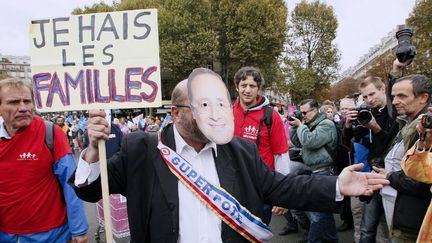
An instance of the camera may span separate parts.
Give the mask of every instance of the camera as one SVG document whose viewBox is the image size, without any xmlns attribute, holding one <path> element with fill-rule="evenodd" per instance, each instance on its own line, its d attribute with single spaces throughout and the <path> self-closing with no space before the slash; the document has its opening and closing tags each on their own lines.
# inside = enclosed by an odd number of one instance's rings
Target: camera
<svg viewBox="0 0 432 243">
<path fill-rule="evenodd" d="M 372 117 L 372 114 L 369 107 L 365 104 L 363 104 L 358 107 L 357 109 L 358 113 L 357 118 L 358 123 L 363 124 L 361 125 L 367 124 L 371 121 Z"/>
<path fill-rule="evenodd" d="M 423 115 L 421 119 L 421 123 L 424 128 L 432 128 L 432 112 L 427 112 L 427 113 Z"/>
<path fill-rule="evenodd" d="M 302 120 L 303 119 L 302 114 L 300 111 L 297 110 L 295 111 L 288 116 L 288 120 L 290 121 L 294 121 L 294 118 L 296 118 L 300 120 Z"/>
<path fill-rule="evenodd" d="M 398 27 L 398 31 L 396 32 L 396 36 L 398 43 L 398 45 L 396 49 L 396 55 L 399 62 L 403 63 L 414 58 L 416 54 L 416 49 L 411 43 L 411 38 L 413 35 L 412 29 L 407 27 L 404 25 L 399 25 Z"/>
<path fill-rule="evenodd" d="M 370 167 L 374 166 L 380 168 L 384 168 L 385 166 L 384 162 L 381 158 L 377 157 L 379 158 L 374 158 L 370 159 L 370 163 L 368 163 L 372 166 Z"/>
</svg>

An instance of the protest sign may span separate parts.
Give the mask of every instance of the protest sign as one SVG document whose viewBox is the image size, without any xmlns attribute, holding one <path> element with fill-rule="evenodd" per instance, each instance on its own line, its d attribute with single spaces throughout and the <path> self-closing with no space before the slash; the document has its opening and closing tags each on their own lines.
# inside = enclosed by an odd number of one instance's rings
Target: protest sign
<svg viewBox="0 0 432 243">
<path fill-rule="evenodd" d="M 161 105 L 159 50 L 157 19 L 157 11 L 153 9 L 139 10 L 89 14 L 58 18 L 33 20 L 30 27 L 31 63 L 35 102 L 36 110 L 43 112 L 70 110 L 105 109 L 156 107 Z"/>
</svg>

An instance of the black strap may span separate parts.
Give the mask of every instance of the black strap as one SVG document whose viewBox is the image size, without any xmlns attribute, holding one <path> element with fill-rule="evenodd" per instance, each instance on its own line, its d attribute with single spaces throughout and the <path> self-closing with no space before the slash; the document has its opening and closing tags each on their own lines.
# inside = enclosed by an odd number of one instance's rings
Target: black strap
<svg viewBox="0 0 432 243">
<path fill-rule="evenodd" d="M 270 135 L 272 123 L 272 117 L 273 109 L 271 106 L 267 105 L 265 107 L 264 114 L 260 120 L 259 126 L 257 134 L 257 138 L 256 142 L 257 148 L 259 145 L 260 138 L 262 126 L 263 122 L 266 125 L 268 133 L 268 137 L 270 138 Z"/>
</svg>

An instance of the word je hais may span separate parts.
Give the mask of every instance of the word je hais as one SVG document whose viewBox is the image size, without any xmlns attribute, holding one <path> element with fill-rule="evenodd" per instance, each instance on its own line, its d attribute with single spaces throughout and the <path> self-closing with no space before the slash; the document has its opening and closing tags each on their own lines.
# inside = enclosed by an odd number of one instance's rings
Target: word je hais
<svg viewBox="0 0 432 243">
<path fill-rule="evenodd" d="M 78 17 L 78 26 L 73 26 L 78 28 L 79 43 L 83 43 L 85 38 L 85 32 L 89 32 L 90 42 L 101 41 L 103 33 L 110 34 L 117 40 L 120 39 L 126 40 L 130 38 L 129 33 L 129 18 L 128 13 L 122 13 L 122 22 L 120 25 L 116 24 L 111 15 L 109 13 L 105 15 L 103 23 L 100 27 L 96 25 L 96 15 L 82 15 Z M 69 23 L 70 19 L 69 17 L 64 17 L 62 18 L 56 18 L 52 20 L 53 44 L 54 47 L 61 46 L 68 46 L 70 42 L 66 40 L 73 38 L 70 35 L 70 30 L 67 28 L 61 28 L 61 22 Z M 140 35 L 136 35 L 134 34 L 132 38 L 136 40 L 142 40 L 147 38 L 151 31 L 151 27 L 147 24 L 141 18 L 151 15 L 151 11 L 143 11 L 138 13 L 134 16 L 133 23 L 133 28 L 143 28 L 145 32 Z M 38 20 L 32 21 L 32 24 L 39 25 L 40 41 L 37 41 L 36 37 L 33 38 L 33 45 L 37 48 L 45 47 L 47 38 L 45 32 L 51 20 L 47 19 Z M 99 30 L 97 36 L 95 35 L 97 30 Z M 121 38 L 119 35 L 119 30 L 121 34 Z M 63 41 L 59 40 L 63 37 Z M 89 21 L 87 24 L 83 23 Z M 135 32 L 136 30 L 131 31 Z"/>
<path fill-rule="evenodd" d="M 158 89 L 157 83 L 149 79 L 152 74 L 157 71 L 157 67 L 153 66 L 145 69 L 138 67 L 134 67 L 126 68 L 124 77 L 125 87 L 124 95 L 117 94 L 115 75 L 116 70 L 112 69 L 108 69 L 108 85 L 109 95 L 103 96 L 100 91 L 100 87 L 99 70 L 93 69 L 80 70 L 74 78 L 69 73 L 65 72 L 63 81 L 62 83 L 57 72 L 52 73 L 38 73 L 33 76 L 33 80 L 35 100 L 38 109 L 43 107 L 41 92 L 48 92 L 47 99 L 45 105 L 47 107 L 52 107 L 54 95 L 58 95 L 63 106 L 69 106 L 71 102 L 70 95 L 70 88 L 76 89 L 79 88 L 80 94 L 80 101 L 82 105 L 95 103 L 126 102 L 153 102 L 156 97 Z M 133 95 L 131 90 L 139 90 L 143 84 L 150 86 L 152 90 L 149 95 L 145 92 L 140 92 L 139 95 Z M 130 77 L 136 75 L 140 75 L 140 81 L 132 81 Z"/>
</svg>

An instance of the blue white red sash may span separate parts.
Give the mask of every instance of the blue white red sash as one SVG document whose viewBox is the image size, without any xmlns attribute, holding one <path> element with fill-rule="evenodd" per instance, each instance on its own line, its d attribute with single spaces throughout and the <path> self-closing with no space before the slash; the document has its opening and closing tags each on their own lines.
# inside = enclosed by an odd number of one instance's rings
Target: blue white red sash
<svg viewBox="0 0 432 243">
<path fill-rule="evenodd" d="M 173 174 L 188 188 L 211 210 L 222 220 L 233 229 L 251 242 L 268 242 L 274 236 L 268 226 L 263 223 L 260 219 L 251 213 L 245 208 L 232 196 L 222 188 L 211 184 L 196 171 L 192 167 L 187 161 L 170 148 L 163 144 L 159 141 L 158 146 L 159 152 Z"/>
</svg>

